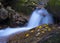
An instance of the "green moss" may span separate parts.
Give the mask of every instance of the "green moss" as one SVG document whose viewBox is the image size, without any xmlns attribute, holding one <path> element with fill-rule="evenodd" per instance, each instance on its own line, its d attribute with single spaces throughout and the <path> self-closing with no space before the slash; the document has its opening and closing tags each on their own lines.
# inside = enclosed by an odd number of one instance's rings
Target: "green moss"
<svg viewBox="0 0 60 43">
<path fill-rule="evenodd" d="M 49 1 L 47 7 L 48 5 L 48 11 L 49 9 L 51 13 L 52 12 L 54 15 L 55 16 L 60 17 L 60 1 L 58 0 L 51 0 Z"/>
</svg>

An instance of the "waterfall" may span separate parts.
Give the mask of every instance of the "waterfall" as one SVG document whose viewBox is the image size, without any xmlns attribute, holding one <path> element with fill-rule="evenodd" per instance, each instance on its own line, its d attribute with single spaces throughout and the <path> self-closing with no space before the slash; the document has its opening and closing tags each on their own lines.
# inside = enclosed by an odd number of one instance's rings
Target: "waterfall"
<svg viewBox="0 0 60 43">
<path fill-rule="evenodd" d="M 29 20 L 27 27 L 34 27 L 32 28 L 39 26 L 41 24 L 39 24 L 42 18 L 42 16 L 36 12 L 38 11 L 36 9 L 32 14 L 30 19 Z"/>
<path fill-rule="evenodd" d="M 52 15 L 48 13 L 46 9 L 42 8 L 43 9 L 38 10 L 40 9 L 37 9 L 33 12 L 29 21 L 27 27 L 33 27 L 33 28 L 43 24 L 53 24 L 53 20 Z M 44 17 L 43 14 L 47 15 Z"/>
<path fill-rule="evenodd" d="M 43 9 L 37 10 L 36 8 L 35 12 L 34 10 L 32 14 L 26 27 L 16 28 L 7 28 L 4 30 L 0 30 L 0 37 L 3 36 L 8 36 L 15 33 L 20 32 L 26 31 L 36 27 L 43 24 L 53 24 L 53 20 L 51 15 L 46 11 L 48 10 Z M 46 14 L 46 17 L 45 17 L 42 15 L 43 13 Z"/>
</svg>

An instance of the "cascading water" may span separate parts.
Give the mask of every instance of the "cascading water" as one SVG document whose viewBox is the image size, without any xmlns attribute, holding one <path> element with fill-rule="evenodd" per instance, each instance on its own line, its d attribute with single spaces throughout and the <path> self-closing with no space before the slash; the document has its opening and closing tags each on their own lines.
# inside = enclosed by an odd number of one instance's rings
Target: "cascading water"
<svg viewBox="0 0 60 43">
<path fill-rule="evenodd" d="M 38 26 L 44 24 L 52 24 L 53 22 L 51 15 L 49 15 L 47 11 L 44 9 L 37 10 L 37 8 L 32 14 L 32 15 L 26 27 L 18 28 L 8 28 L 4 30 L 0 30 L 0 37 L 4 36 L 8 36 L 15 33 L 20 32 L 26 31 Z M 45 17 L 42 15 L 43 13 L 47 15 Z"/>
<path fill-rule="evenodd" d="M 53 24 L 53 20 L 51 15 L 48 13 L 46 9 L 42 8 L 43 9 L 38 10 L 40 9 L 37 9 L 33 12 L 29 21 L 27 27 L 36 27 L 43 24 Z M 45 16 L 44 17 L 44 15 L 45 15 Z"/>
<path fill-rule="evenodd" d="M 41 16 L 38 12 L 37 14 L 37 10 L 35 10 L 32 14 L 27 26 L 28 27 L 36 27 L 40 25 L 40 22 L 43 16 Z"/>
</svg>

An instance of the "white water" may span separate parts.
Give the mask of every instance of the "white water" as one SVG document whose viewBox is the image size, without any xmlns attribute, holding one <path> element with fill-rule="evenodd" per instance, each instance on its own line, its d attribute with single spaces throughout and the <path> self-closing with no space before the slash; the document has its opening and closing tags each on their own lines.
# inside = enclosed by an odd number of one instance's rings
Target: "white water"
<svg viewBox="0 0 60 43">
<path fill-rule="evenodd" d="M 40 22 L 43 16 L 40 15 L 37 11 L 36 9 L 32 14 L 27 26 L 28 27 L 36 27 L 40 25 Z"/>
<path fill-rule="evenodd" d="M 46 9 L 43 8 L 39 10 L 37 9 L 33 12 L 29 21 L 27 27 L 36 27 L 43 24 L 53 24 L 53 20 L 52 16 L 48 13 Z M 47 15 L 44 17 L 43 14 Z"/>
<path fill-rule="evenodd" d="M 44 9 L 40 9 L 42 10 L 36 10 L 33 12 L 31 17 L 26 27 L 18 28 L 7 28 L 4 30 L 0 30 L 0 37 L 8 36 L 15 33 L 20 32 L 27 31 L 33 28 L 43 24 L 52 24 L 53 22 L 51 15 L 49 15 L 49 13 Z M 43 15 L 43 13 L 46 14 L 46 17 L 43 17 L 42 13 Z"/>
<path fill-rule="evenodd" d="M 0 36 L 8 36 L 17 32 L 27 31 L 28 30 L 33 29 L 31 28 L 24 27 L 22 28 L 7 28 L 4 30 L 0 30 Z"/>
</svg>

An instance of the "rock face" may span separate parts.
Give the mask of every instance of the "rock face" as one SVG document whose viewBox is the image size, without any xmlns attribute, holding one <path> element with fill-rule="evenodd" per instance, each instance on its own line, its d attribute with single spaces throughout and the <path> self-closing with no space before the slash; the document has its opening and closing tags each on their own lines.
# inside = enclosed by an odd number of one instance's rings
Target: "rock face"
<svg viewBox="0 0 60 43">
<path fill-rule="evenodd" d="M 15 27 L 19 26 L 20 27 L 24 26 L 28 21 L 27 19 L 22 16 L 19 16 L 15 15 L 16 18 L 11 19 L 12 21 L 10 23 L 10 27 Z M 13 16 L 14 16 L 14 15 L 13 14 Z M 15 25 L 16 26 L 14 26 L 14 25 Z"/>
<path fill-rule="evenodd" d="M 0 27 L 1 29 L 5 27 L 6 26 L 12 27 L 16 27 L 19 26 L 19 27 L 23 26 L 27 23 L 27 19 L 23 16 L 22 16 L 10 7 L 8 6 L 6 9 L 3 7 L 0 8 Z"/>
<path fill-rule="evenodd" d="M 50 0 L 48 3 L 47 8 L 48 6 L 48 11 L 49 9 L 52 14 L 53 12 L 53 16 L 54 16 L 58 18 L 60 18 L 60 0 Z"/>
<path fill-rule="evenodd" d="M 12 36 L 8 39 L 8 43 L 41 43 L 45 40 L 51 37 L 52 36 L 57 34 L 60 33 L 60 27 L 56 25 L 50 25 L 44 24 L 46 25 L 39 26 L 28 31 L 16 34 L 13 36 Z"/>
<path fill-rule="evenodd" d="M 9 6 L 7 8 L 9 21 L 9 26 L 11 27 L 15 27 L 19 25 L 20 27 L 25 24 L 27 20 L 22 16 L 21 17 L 19 13 L 18 13 Z"/>
</svg>

